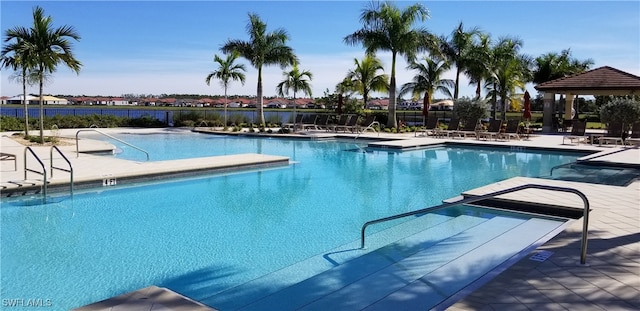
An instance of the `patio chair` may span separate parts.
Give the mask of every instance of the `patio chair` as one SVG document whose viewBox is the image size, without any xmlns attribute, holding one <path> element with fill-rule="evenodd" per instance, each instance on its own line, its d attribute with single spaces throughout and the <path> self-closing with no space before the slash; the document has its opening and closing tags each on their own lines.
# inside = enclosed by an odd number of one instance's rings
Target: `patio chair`
<svg viewBox="0 0 640 311">
<path fill-rule="evenodd" d="M 506 126 L 504 132 L 499 134 L 497 138 L 503 138 L 509 141 L 512 137 L 517 139 L 520 140 L 520 136 L 518 132 L 519 125 L 520 121 L 515 119 L 511 119 L 513 120 L 507 120 Z"/>
<path fill-rule="evenodd" d="M 294 126 L 300 126 L 302 123 L 304 116 L 303 114 L 297 114 L 294 122 L 292 123 L 286 123 L 281 126 L 284 128 L 288 128 L 292 130 L 293 131 L 295 131 Z"/>
<path fill-rule="evenodd" d="M 417 137 L 419 132 L 424 133 L 420 135 L 423 136 L 440 136 L 440 131 L 438 125 L 438 118 L 434 115 L 429 115 L 427 118 L 426 123 L 424 129 L 418 130 L 413 135 Z"/>
<path fill-rule="evenodd" d="M 603 143 L 608 144 L 613 142 L 617 147 L 618 143 L 622 144 L 624 143 L 623 138 L 623 126 L 621 122 L 613 122 L 608 124 L 607 131 L 606 135 L 598 138 L 599 140 L 599 146 L 602 146 Z"/>
<path fill-rule="evenodd" d="M 572 129 L 569 135 L 563 136 L 563 144 L 565 144 L 565 140 L 569 140 L 572 144 L 577 141 L 578 146 L 582 141 L 582 143 L 587 144 L 589 140 L 589 137 L 585 135 L 586 127 L 586 122 L 584 121 L 574 121 L 572 125 Z"/>
<path fill-rule="evenodd" d="M 299 125 L 302 130 L 315 129 L 316 127 L 316 122 L 317 116 L 316 114 L 312 114 L 310 115 L 306 115 L 302 120 L 301 124 Z"/>
<path fill-rule="evenodd" d="M 329 119 L 330 115 L 328 114 L 321 114 L 316 118 L 315 127 L 316 130 L 328 130 L 329 128 Z"/>
<path fill-rule="evenodd" d="M 351 119 L 351 115 L 343 114 L 345 115 L 341 115 L 336 124 L 334 124 L 331 126 L 331 130 L 335 132 L 339 129 L 344 129 L 344 128 L 350 120 Z"/>
<path fill-rule="evenodd" d="M 468 120 L 467 121 L 464 127 L 458 131 L 455 132 L 455 136 L 456 135 L 461 138 L 472 137 L 476 137 L 477 139 L 477 133 L 476 128 L 479 120 L 472 121 Z"/>
<path fill-rule="evenodd" d="M 503 121 L 502 120 L 492 119 L 489 124 L 488 130 L 485 132 L 479 132 L 478 134 L 478 138 L 479 140 L 483 138 L 486 140 L 493 138 L 497 140 L 501 130 Z"/>
<path fill-rule="evenodd" d="M 631 134 L 625 141 L 626 144 L 633 145 L 640 145 L 640 122 L 636 122 L 632 125 Z"/>
<path fill-rule="evenodd" d="M 355 132 L 358 124 L 359 117 L 358 115 L 354 115 L 350 117 L 345 125 L 337 125 L 334 129 L 336 132 L 340 130 L 342 130 L 346 133 L 347 131 L 354 132 Z"/>
<path fill-rule="evenodd" d="M 445 133 L 447 137 L 449 137 L 456 134 L 454 133 L 459 130 L 459 127 L 460 121 L 458 117 L 452 117 L 450 120 L 447 130 L 443 131 L 444 135 Z"/>
<path fill-rule="evenodd" d="M 356 124 L 356 126 L 355 131 L 359 133 L 364 132 L 368 130 L 373 130 L 371 131 L 377 132 L 373 126 L 377 124 L 379 127 L 379 122 L 375 121 L 375 115 L 368 115 L 363 122 Z"/>
</svg>

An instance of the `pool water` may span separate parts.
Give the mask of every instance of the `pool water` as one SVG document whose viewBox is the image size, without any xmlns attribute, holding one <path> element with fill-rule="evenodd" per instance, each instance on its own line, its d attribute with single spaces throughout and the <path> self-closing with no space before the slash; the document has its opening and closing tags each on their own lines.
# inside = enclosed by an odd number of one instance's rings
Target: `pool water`
<svg viewBox="0 0 640 311">
<path fill-rule="evenodd" d="M 466 190 L 515 176 L 537 176 L 548 173 L 553 166 L 575 161 L 579 155 L 564 153 L 533 153 L 488 149 L 438 148 L 402 152 L 382 151 L 353 152 L 355 143 L 335 141 L 318 142 L 294 140 L 176 134 L 172 135 L 118 135 L 118 137 L 149 151 L 153 160 L 174 159 L 249 152 L 288 156 L 294 164 L 282 168 L 87 190 L 46 205 L 25 205 L 15 200 L 2 200 L 1 221 L 2 298 L 51 299 L 54 309 L 63 310 L 80 306 L 154 284 L 163 286 L 216 307 L 214 295 L 357 240 L 363 222 L 437 204 Z M 369 235 L 403 222 L 398 221 L 368 229 Z M 123 151 L 118 157 L 130 156 L 134 151 L 122 146 Z"/>
</svg>

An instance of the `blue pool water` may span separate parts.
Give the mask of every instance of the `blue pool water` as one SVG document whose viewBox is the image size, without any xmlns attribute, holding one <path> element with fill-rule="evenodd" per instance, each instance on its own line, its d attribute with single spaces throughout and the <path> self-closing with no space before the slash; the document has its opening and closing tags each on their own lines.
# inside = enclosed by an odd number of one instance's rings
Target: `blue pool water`
<svg viewBox="0 0 640 311">
<path fill-rule="evenodd" d="M 466 190 L 515 176 L 537 176 L 547 174 L 553 166 L 574 161 L 579 155 L 563 153 L 537 153 L 490 149 L 439 148 L 398 152 L 376 150 L 363 152 L 352 142 L 324 142 L 183 134 L 168 135 L 117 135 L 123 139 L 149 151 L 153 160 L 158 160 L 242 153 L 259 153 L 288 156 L 295 164 L 282 168 L 168 181 L 160 183 L 132 185 L 87 190 L 54 204 L 25 206 L 16 201 L 3 200 L 1 211 L 2 298 L 50 299 L 54 308 L 62 310 L 80 306 L 153 284 L 166 287 L 213 306 L 220 306 L 217 294 L 359 239 L 360 225 L 369 220 L 437 204 Z M 141 160 L 145 157 L 121 145 L 124 151 L 119 157 Z M 468 208 L 462 211 L 487 220 L 496 215 Z M 369 235 L 401 222 L 396 222 L 369 229 Z M 233 310 L 237 305 L 221 305 Z"/>
</svg>

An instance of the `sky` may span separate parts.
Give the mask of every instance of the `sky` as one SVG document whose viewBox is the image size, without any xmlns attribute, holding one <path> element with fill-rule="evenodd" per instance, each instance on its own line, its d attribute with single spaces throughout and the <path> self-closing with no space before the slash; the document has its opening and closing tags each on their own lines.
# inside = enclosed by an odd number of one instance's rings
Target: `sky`
<svg viewBox="0 0 640 311">
<path fill-rule="evenodd" d="M 214 60 L 214 54 L 223 55 L 219 48 L 229 39 L 250 40 L 246 30 L 249 13 L 256 13 L 267 25 L 267 32 L 282 28 L 288 32 L 290 39 L 287 44 L 294 49 L 300 61 L 299 68 L 312 72 L 312 97 L 322 97 L 326 91 L 333 93 L 336 86 L 354 66 L 354 60 L 365 57 L 362 45 L 351 46 L 344 43 L 343 38 L 361 28 L 360 15 L 370 1 L 131 1 L 13 1 L 1 0 L 0 5 L 0 26 L 3 36 L 7 29 L 17 26 L 31 27 L 33 7 L 40 6 L 52 17 L 54 27 L 70 25 L 81 35 L 80 41 L 73 43 L 73 52 L 82 65 L 79 75 L 61 64 L 45 86 L 44 93 L 53 95 L 120 96 L 124 94 L 198 94 L 211 96 L 224 95 L 224 88 L 214 79 L 209 86 L 204 82 L 207 75 L 218 67 Z M 580 60 L 593 59 L 593 67 L 610 66 L 640 77 L 640 1 L 395 1 L 400 8 L 416 3 L 422 3 L 430 12 L 430 18 L 417 24 L 434 34 L 449 36 L 461 21 L 466 29 L 477 27 L 495 41 L 504 36 L 517 37 L 524 42 L 522 52 L 533 57 L 569 49 L 573 58 Z M 246 83 L 232 82 L 227 94 L 256 96 L 257 70 L 244 59 L 239 59 L 247 68 Z M 283 80 L 283 69 L 278 66 L 263 67 L 264 96 L 276 96 L 276 84 Z M 8 69 L 1 69 L 0 96 L 14 96 L 22 93 L 21 83 L 10 77 L 15 73 Z M 408 69 L 405 59 L 400 59 L 396 68 L 398 86 L 410 82 L 415 73 Z M 465 77 L 461 81 L 461 96 L 474 96 L 474 89 Z M 385 68 L 385 73 L 390 74 L 391 55 L 380 51 L 378 55 Z M 38 93 L 38 85 L 28 87 L 27 93 Z M 454 79 L 455 75 L 451 69 L 444 78 Z M 530 83 L 527 88 L 532 95 L 537 93 Z M 443 94 L 436 93 L 434 98 L 444 98 Z M 305 94 L 295 94 L 299 98 Z"/>
</svg>

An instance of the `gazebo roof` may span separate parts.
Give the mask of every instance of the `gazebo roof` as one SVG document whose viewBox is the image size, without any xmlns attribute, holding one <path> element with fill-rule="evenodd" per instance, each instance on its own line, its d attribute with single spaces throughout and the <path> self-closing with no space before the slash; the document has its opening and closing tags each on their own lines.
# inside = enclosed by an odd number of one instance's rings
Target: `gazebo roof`
<svg viewBox="0 0 640 311">
<path fill-rule="evenodd" d="M 604 66 L 589 71 L 549 81 L 536 85 L 534 88 L 539 91 L 557 93 L 568 93 L 576 95 L 631 95 L 640 94 L 640 77 L 608 66 Z"/>
</svg>

